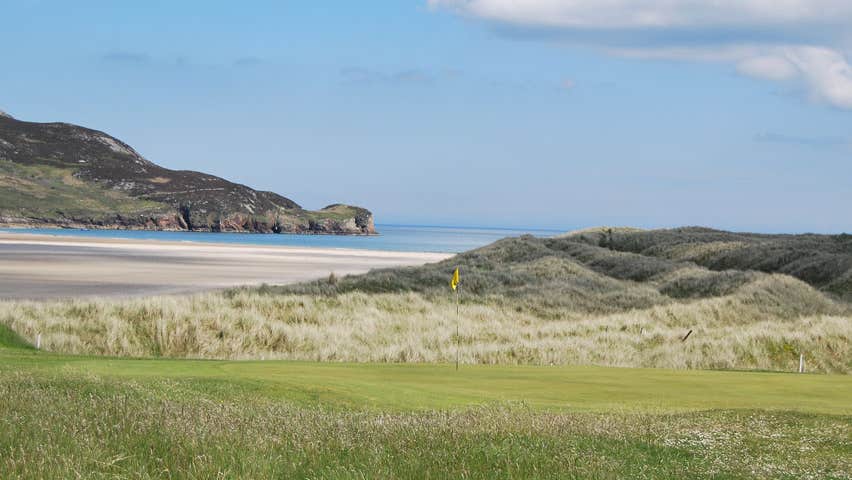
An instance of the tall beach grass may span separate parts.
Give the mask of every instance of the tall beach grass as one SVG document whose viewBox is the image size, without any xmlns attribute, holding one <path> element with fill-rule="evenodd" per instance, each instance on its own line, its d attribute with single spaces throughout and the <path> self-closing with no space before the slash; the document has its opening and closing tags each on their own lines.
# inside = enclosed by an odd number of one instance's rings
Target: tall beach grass
<svg viewBox="0 0 852 480">
<path fill-rule="evenodd" d="M 455 337 L 457 319 L 454 301 L 415 293 L 370 294 L 353 292 L 330 296 L 287 294 L 269 295 L 255 290 L 123 300 L 74 300 L 50 302 L 0 302 L 0 321 L 29 340 L 42 335 L 42 348 L 56 352 L 121 356 L 153 356 L 244 359 L 250 358 L 364 362 L 453 362 L 458 339 L 461 362 L 493 364 L 595 364 L 600 365 L 675 368 L 717 368 L 791 370 L 797 367 L 800 353 L 805 355 L 808 371 L 849 373 L 852 369 L 852 316 L 816 297 L 791 298 L 800 290 L 809 291 L 796 280 L 778 276 L 726 296 L 657 305 L 651 307 L 596 315 L 566 309 L 538 316 L 535 306 L 520 300 L 497 296 L 484 299 L 466 298 L 459 317 L 459 339 Z M 799 306 L 801 311 L 790 311 L 789 302 Z"/>
</svg>

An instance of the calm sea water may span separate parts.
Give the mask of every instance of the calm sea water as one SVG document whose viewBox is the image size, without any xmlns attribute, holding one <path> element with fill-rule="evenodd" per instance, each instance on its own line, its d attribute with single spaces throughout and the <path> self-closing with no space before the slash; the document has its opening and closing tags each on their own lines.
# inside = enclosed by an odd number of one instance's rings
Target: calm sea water
<svg viewBox="0 0 852 480">
<path fill-rule="evenodd" d="M 147 239 L 169 241 L 182 241 L 263 245 L 278 245 L 314 247 L 368 249 L 377 250 L 440 252 L 456 253 L 483 246 L 505 237 L 527 234 L 544 237 L 554 235 L 563 232 L 554 230 L 424 226 L 376 225 L 380 235 L 376 236 L 301 235 L 279 234 L 252 234 L 230 233 L 142 231 L 120 230 L 29 229 L 4 229 L 0 231 L 99 238 Z"/>
</svg>

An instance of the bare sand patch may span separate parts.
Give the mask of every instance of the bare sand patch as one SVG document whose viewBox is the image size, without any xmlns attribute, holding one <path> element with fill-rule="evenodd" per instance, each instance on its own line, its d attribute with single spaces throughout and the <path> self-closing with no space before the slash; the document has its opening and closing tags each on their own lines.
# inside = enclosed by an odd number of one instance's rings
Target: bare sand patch
<svg viewBox="0 0 852 480">
<path fill-rule="evenodd" d="M 42 235 L 3 233 L 0 237 L 0 299 L 32 299 L 101 296 L 134 296 L 158 293 L 174 293 L 210 290 L 244 285 L 281 284 L 310 280 L 327 276 L 332 272 L 336 275 L 363 273 L 371 269 L 422 264 L 439 261 L 450 254 L 277 246 L 263 246 L 119 239 L 97 239 Z"/>
</svg>

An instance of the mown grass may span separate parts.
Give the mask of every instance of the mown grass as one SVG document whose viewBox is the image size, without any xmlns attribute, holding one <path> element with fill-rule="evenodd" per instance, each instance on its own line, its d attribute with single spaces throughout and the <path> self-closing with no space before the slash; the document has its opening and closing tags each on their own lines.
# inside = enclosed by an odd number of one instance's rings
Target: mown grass
<svg viewBox="0 0 852 480">
<path fill-rule="evenodd" d="M 698 371 L 568 366 L 564 367 L 463 365 L 457 372 L 452 364 L 391 364 L 267 361 L 228 361 L 112 358 L 57 355 L 18 350 L 0 354 L 0 372 L 5 376 L 18 372 L 39 372 L 45 374 L 86 375 L 138 381 L 161 379 L 224 382 L 252 395 L 272 399 L 283 398 L 309 405 L 321 404 L 347 409 L 368 409 L 388 411 L 443 409 L 504 402 L 522 402 L 536 409 L 559 410 L 666 412 L 713 409 L 753 408 L 836 414 L 852 414 L 852 377 L 843 375 L 810 375 L 749 372 Z"/>
<path fill-rule="evenodd" d="M 227 362 L 164 360 L 92 359 L 7 351 L 0 353 L 0 474 L 4 478 L 654 478 L 847 478 L 852 467 L 852 419 L 847 401 L 852 389 L 846 376 L 705 372 L 710 383 L 688 386 L 701 372 L 637 372 L 620 369 L 598 369 L 585 376 L 581 369 L 562 369 L 561 383 L 548 367 L 465 367 L 456 373 L 451 366 L 295 364 L 288 362 Z M 723 410 L 683 411 L 684 396 L 692 395 L 701 410 L 751 384 L 753 389 Z M 829 413 L 807 400 L 822 390 L 833 403 Z M 445 393 L 466 389 L 482 388 L 475 403 Z M 640 408 L 627 407 L 652 390 L 661 402 Z M 536 397 L 562 402 L 562 409 L 535 404 Z M 592 411 L 571 407 L 572 400 L 585 398 Z M 782 410 L 765 410 L 761 399 L 772 398 Z M 652 384 L 640 394 L 633 387 L 642 380 Z M 384 406 L 369 406 L 371 397 Z M 784 410 L 795 405 L 799 413 Z M 533 402 L 511 401 L 529 397 Z"/>
</svg>

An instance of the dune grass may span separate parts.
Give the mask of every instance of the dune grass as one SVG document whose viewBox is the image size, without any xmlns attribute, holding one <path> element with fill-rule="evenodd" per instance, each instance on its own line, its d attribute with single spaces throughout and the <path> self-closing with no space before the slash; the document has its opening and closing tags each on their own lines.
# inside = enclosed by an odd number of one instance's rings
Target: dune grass
<svg viewBox="0 0 852 480">
<path fill-rule="evenodd" d="M 456 315 L 453 300 L 416 293 L 371 294 L 354 292 L 333 295 L 271 294 L 248 290 L 237 292 L 115 300 L 75 300 L 52 302 L 10 302 L 0 304 L 0 321 L 31 342 L 41 333 L 43 349 L 56 352 L 120 356 L 249 359 L 278 359 L 359 362 L 454 362 L 456 357 Z M 800 353 L 805 355 L 807 371 L 845 373 L 852 371 L 852 318 L 816 296 L 794 279 L 771 279 L 765 284 L 756 283 L 727 296 L 679 302 L 668 302 L 646 308 L 596 314 L 550 308 L 544 315 L 533 302 L 505 297 L 465 297 L 459 327 L 459 358 L 465 364 L 600 365 L 633 367 L 797 370 Z M 787 314 L 791 303 L 802 311 Z M 688 330 L 694 333 L 682 341 Z"/>
<path fill-rule="evenodd" d="M 690 262 L 715 271 L 735 269 L 787 274 L 804 281 L 817 288 L 848 300 L 852 300 L 852 234 L 829 235 L 804 234 L 792 235 L 776 235 L 728 232 L 698 227 L 692 227 L 658 230 L 642 230 L 606 227 L 570 233 L 561 237 L 558 241 L 600 246 L 616 251 L 630 253 L 660 260 L 669 260 L 681 263 Z"/>
</svg>

